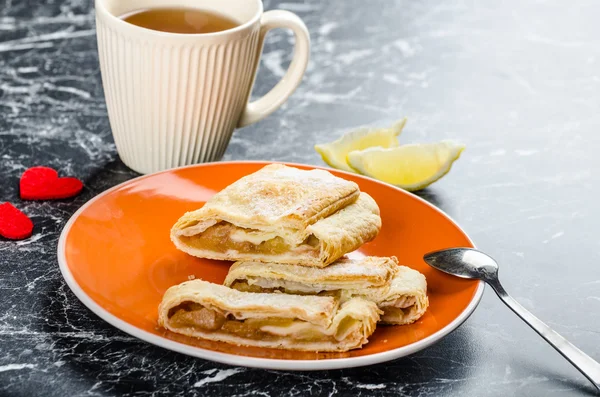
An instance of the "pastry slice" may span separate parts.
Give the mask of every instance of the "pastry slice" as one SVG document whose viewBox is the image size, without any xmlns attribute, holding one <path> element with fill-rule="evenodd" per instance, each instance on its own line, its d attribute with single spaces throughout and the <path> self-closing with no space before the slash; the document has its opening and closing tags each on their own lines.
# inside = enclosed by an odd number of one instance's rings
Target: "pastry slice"
<svg viewBox="0 0 600 397">
<path fill-rule="evenodd" d="M 396 257 L 366 257 L 357 259 L 343 258 L 325 268 L 312 268 L 278 263 L 238 262 L 232 265 L 224 282 L 225 285 L 238 290 L 254 292 L 281 292 L 291 294 L 317 294 L 324 295 L 335 294 L 341 296 L 342 300 L 359 297 L 374 301 L 383 312 L 381 322 L 389 324 L 409 324 L 419 319 L 426 311 L 428 303 L 426 279 L 421 273 L 405 266 L 399 266 Z"/>
<path fill-rule="evenodd" d="M 189 336 L 239 345 L 310 351 L 331 351 L 342 352 L 357 348 L 368 342 L 368 337 L 374 332 L 380 312 L 373 302 L 360 298 L 351 299 L 340 304 L 338 299 L 328 296 L 302 296 L 279 294 L 241 292 L 224 286 L 200 280 L 193 280 L 172 287 L 167 290 L 159 307 L 159 325 L 173 332 Z"/>
<path fill-rule="evenodd" d="M 376 237 L 381 226 L 378 206 L 369 195 L 360 192 L 355 183 L 336 177 L 324 170 L 303 170 L 279 164 L 271 164 L 252 174 L 242 178 L 215 195 L 200 209 L 187 213 L 178 220 L 171 230 L 171 239 L 180 250 L 197 257 L 226 260 L 249 260 L 267 262 L 290 263 L 308 266 L 323 267 Z"/>
</svg>

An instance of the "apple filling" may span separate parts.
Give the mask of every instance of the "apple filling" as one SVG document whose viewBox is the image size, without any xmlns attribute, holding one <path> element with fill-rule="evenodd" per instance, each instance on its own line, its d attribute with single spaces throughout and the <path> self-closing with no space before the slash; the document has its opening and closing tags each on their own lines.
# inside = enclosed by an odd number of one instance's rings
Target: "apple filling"
<svg viewBox="0 0 600 397">
<path fill-rule="evenodd" d="M 333 290 L 329 291 L 323 290 L 317 293 L 314 288 L 309 288 L 300 283 L 291 282 L 284 280 L 280 280 L 276 283 L 261 278 L 257 278 L 255 283 L 251 284 L 244 280 L 235 280 L 230 286 L 230 288 L 243 292 L 266 293 L 282 293 L 298 295 L 309 295 L 330 296 L 339 297 L 340 295 L 339 291 Z"/>
<path fill-rule="evenodd" d="M 307 287 L 300 283 L 284 280 L 269 281 L 261 278 L 258 278 L 251 284 L 244 280 L 237 280 L 232 283 L 230 287 L 243 292 L 268 293 L 272 293 L 276 292 L 283 293 L 288 293 L 300 295 L 328 295 L 335 296 L 339 291 L 323 291 L 316 293 L 314 286 Z M 385 312 L 384 316 L 403 317 L 412 313 L 416 308 L 417 299 L 413 296 L 403 295 L 393 300 L 381 302 L 376 302 L 379 308 Z"/>
<path fill-rule="evenodd" d="M 281 237 L 277 236 L 273 233 L 263 232 L 257 230 L 245 229 L 223 221 L 212 226 L 201 233 L 191 236 L 180 236 L 182 242 L 198 249 L 207 250 L 218 252 L 236 251 L 243 254 L 268 255 L 281 255 L 290 252 L 296 252 L 309 253 L 316 257 L 319 255 L 320 247 L 320 241 L 312 235 L 308 237 L 300 244 L 295 246 L 291 245 Z"/>
<path fill-rule="evenodd" d="M 411 307 L 415 305 L 416 303 L 416 296 L 411 296 L 403 295 L 392 301 L 386 301 L 381 303 L 380 306 L 383 307 L 387 308 L 388 307 L 392 307 L 400 309 L 406 309 Z"/>
<path fill-rule="evenodd" d="M 413 316 L 416 310 L 418 310 L 417 303 L 417 298 L 413 296 L 400 296 L 400 297 L 392 301 L 380 303 L 379 306 L 384 312 L 382 319 L 383 321 L 390 320 L 398 321 L 398 320 Z"/>
<path fill-rule="evenodd" d="M 331 330 L 297 319 L 289 318 L 262 318 L 236 319 L 230 314 L 226 315 L 215 310 L 210 309 L 200 304 L 187 301 L 173 307 L 169 312 L 169 325 L 173 328 L 193 328 L 203 332 L 217 332 L 230 334 L 249 339 L 260 340 L 276 340 L 286 337 L 306 342 L 334 342 L 344 339 L 351 333 L 360 330 L 360 322 L 351 317 L 347 317 L 341 320 L 335 330 Z"/>
<path fill-rule="evenodd" d="M 282 287 L 264 288 L 257 284 L 250 284 L 245 281 L 236 280 L 231 284 L 230 288 L 240 291 L 244 292 L 263 293 L 286 292 Z"/>
</svg>

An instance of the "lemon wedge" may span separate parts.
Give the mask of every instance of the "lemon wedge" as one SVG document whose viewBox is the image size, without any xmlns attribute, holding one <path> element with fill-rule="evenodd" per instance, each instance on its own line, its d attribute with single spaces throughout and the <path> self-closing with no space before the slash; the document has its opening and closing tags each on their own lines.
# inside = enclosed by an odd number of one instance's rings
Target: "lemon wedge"
<svg viewBox="0 0 600 397">
<path fill-rule="evenodd" d="M 353 151 L 348 154 L 349 165 L 362 174 L 397 186 L 409 191 L 416 191 L 426 187 L 438 180 L 450 171 L 452 165 L 460 156 L 465 146 L 456 142 L 447 140 L 436 143 L 424 144 L 409 144 L 391 148 L 379 148 L 375 147 L 357 151 Z"/>
<path fill-rule="evenodd" d="M 315 145 L 315 149 L 322 157 L 325 162 L 330 166 L 334 168 L 350 172 L 357 172 L 350 167 L 347 161 L 348 152 L 361 150 L 373 147 L 389 148 L 398 146 L 398 142 L 397 138 L 400 134 L 406 123 L 406 118 L 402 119 L 389 128 L 363 128 L 344 134 L 341 138 L 329 143 Z"/>
</svg>

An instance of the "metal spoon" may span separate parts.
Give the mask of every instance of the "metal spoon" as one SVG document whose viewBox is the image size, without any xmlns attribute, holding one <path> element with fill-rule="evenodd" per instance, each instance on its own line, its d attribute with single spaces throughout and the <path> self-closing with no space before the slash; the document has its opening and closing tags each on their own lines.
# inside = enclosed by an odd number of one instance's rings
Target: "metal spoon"
<svg viewBox="0 0 600 397">
<path fill-rule="evenodd" d="M 502 301 L 572 364 L 600 390 L 600 364 L 580 350 L 524 308 L 505 291 L 498 278 L 498 264 L 493 258 L 477 250 L 468 248 L 452 248 L 429 253 L 424 256 L 425 263 L 443 272 L 463 278 L 482 280 L 491 286 Z"/>
</svg>

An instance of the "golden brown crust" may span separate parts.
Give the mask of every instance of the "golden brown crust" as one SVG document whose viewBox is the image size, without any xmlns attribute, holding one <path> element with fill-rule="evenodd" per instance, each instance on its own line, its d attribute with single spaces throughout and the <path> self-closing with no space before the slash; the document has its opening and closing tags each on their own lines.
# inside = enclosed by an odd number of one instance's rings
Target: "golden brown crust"
<svg viewBox="0 0 600 397">
<path fill-rule="evenodd" d="M 253 285 L 258 280 L 266 280 L 277 287 L 284 285 L 295 285 L 303 289 L 296 292 L 309 292 L 318 293 L 323 291 L 354 290 L 377 287 L 382 287 L 389 284 L 396 271 L 397 265 L 396 257 L 376 257 L 372 256 L 361 258 L 343 258 L 326 267 L 322 268 L 276 263 L 263 263 L 256 261 L 242 261 L 234 263 L 230 268 L 223 285 L 231 287 L 236 281 L 243 281 Z"/>
<path fill-rule="evenodd" d="M 278 262 L 323 267 L 376 237 L 381 227 L 379 209 L 373 199 L 365 193 L 360 193 L 356 184 L 336 177 L 323 170 L 306 171 L 278 164 L 272 164 L 255 173 L 241 179 L 215 195 L 201 209 L 187 213 L 178 220 L 171 230 L 171 238 L 178 248 L 194 256 L 222 260 L 257 260 L 265 262 Z M 290 248 L 289 252 L 270 254 L 254 252 L 242 252 L 232 249 L 220 251 L 190 244 L 188 238 L 201 234 L 209 228 L 223 222 L 236 226 L 242 233 L 251 233 L 255 236 L 279 236 Z M 314 246 L 307 246 L 306 242 L 313 235 L 317 240 Z"/>
<path fill-rule="evenodd" d="M 191 301 L 209 308 L 215 307 L 236 317 L 243 314 L 244 318 L 276 316 L 299 319 L 324 326 L 328 326 L 332 320 L 332 315 L 338 304 L 335 299 L 330 297 L 325 298 L 312 296 L 295 297 L 291 295 L 278 295 L 263 293 L 245 293 L 220 285 L 197 279 L 179 284 L 168 289 L 165 293 L 159 308 L 159 313 L 164 313 L 166 308 L 174 307 L 185 301 Z M 159 325 L 164 320 L 159 318 Z"/>
<path fill-rule="evenodd" d="M 347 253 L 359 248 L 363 244 L 372 240 L 376 237 L 381 227 L 381 220 L 379 214 L 379 209 L 373 199 L 365 193 L 360 193 L 358 200 L 330 216 L 315 223 L 302 232 L 297 239 L 302 241 L 312 234 L 318 239 L 318 245 L 315 249 L 295 252 L 289 251 L 281 254 L 249 253 L 244 253 L 236 251 L 219 252 L 195 247 L 186 242 L 186 236 L 171 234 L 172 240 L 179 249 L 191 255 L 198 257 L 221 260 L 273 262 L 292 264 L 315 267 L 324 267 L 335 261 Z M 289 234 L 281 230 L 279 235 L 289 238 Z"/>
<path fill-rule="evenodd" d="M 427 284 L 425 276 L 419 272 L 406 266 L 398 266 L 397 272 L 392 280 L 389 291 L 386 296 L 386 298 L 379 303 L 379 307 L 384 310 L 384 314 L 381 319 L 381 323 L 403 325 L 413 323 L 423 316 L 429 306 L 429 302 L 427 294 Z M 415 302 L 410 308 L 401 310 L 387 310 L 386 305 L 402 297 L 409 297 L 414 298 Z"/>
<path fill-rule="evenodd" d="M 301 230 L 320 219 L 355 201 L 358 197 L 359 189 L 355 183 L 336 177 L 324 170 L 302 170 L 280 164 L 271 164 L 254 173 L 240 179 L 216 194 L 201 209 L 185 214 L 174 227 L 175 232 L 184 232 L 186 228 L 216 221 L 225 221 L 246 229 L 273 230 L 284 229 Z"/>
<path fill-rule="evenodd" d="M 362 245 L 374 239 L 378 234 L 381 228 L 381 221 L 379 208 L 374 200 L 367 194 L 363 192 L 354 205 L 348 206 L 342 209 L 334 214 L 315 223 L 307 228 L 307 232 L 312 234 L 321 241 L 321 249 L 320 262 L 326 265 L 331 263 L 340 258 L 347 253 L 356 250 Z"/>
<path fill-rule="evenodd" d="M 313 296 L 300 296 L 281 294 L 252 293 L 242 292 L 200 280 L 194 280 L 169 288 L 166 292 L 159 307 L 159 325 L 180 334 L 239 345 L 312 351 L 345 351 L 359 347 L 368 342 L 368 338 L 374 331 L 381 312 L 374 303 L 360 298 L 349 300 L 339 306 L 338 300 L 331 297 Z M 303 329 L 307 326 L 321 337 L 313 340 L 295 336 L 295 331 L 284 332 L 276 326 L 262 326 L 259 331 L 268 334 L 268 338 L 253 338 L 240 334 L 217 329 L 209 330 L 192 326 L 177 326 L 170 321 L 174 309 L 187 302 L 198 304 L 207 309 L 216 311 L 227 317 L 231 317 L 242 322 L 248 319 L 293 319 L 296 325 Z M 348 319 L 352 319 L 353 326 L 347 330 Z"/>
<path fill-rule="evenodd" d="M 342 300 L 358 296 L 375 302 L 383 312 L 381 322 L 389 324 L 408 324 L 418 320 L 428 308 L 427 286 L 425 277 L 419 272 L 405 266 L 399 266 L 396 257 L 367 257 L 354 259 L 344 258 L 322 269 L 283 264 L 265 264 L 257 262 L 237 262 L 231 268 L 223 284 L 235 288 L 245 288 L 246 284 L 257 290 L 274 290 L 294 294 L 316 294 L 336 291 L 341 294 Z M 402 307 L 404 302 L 411 302 L 406 307 Z"/>
</svg>

